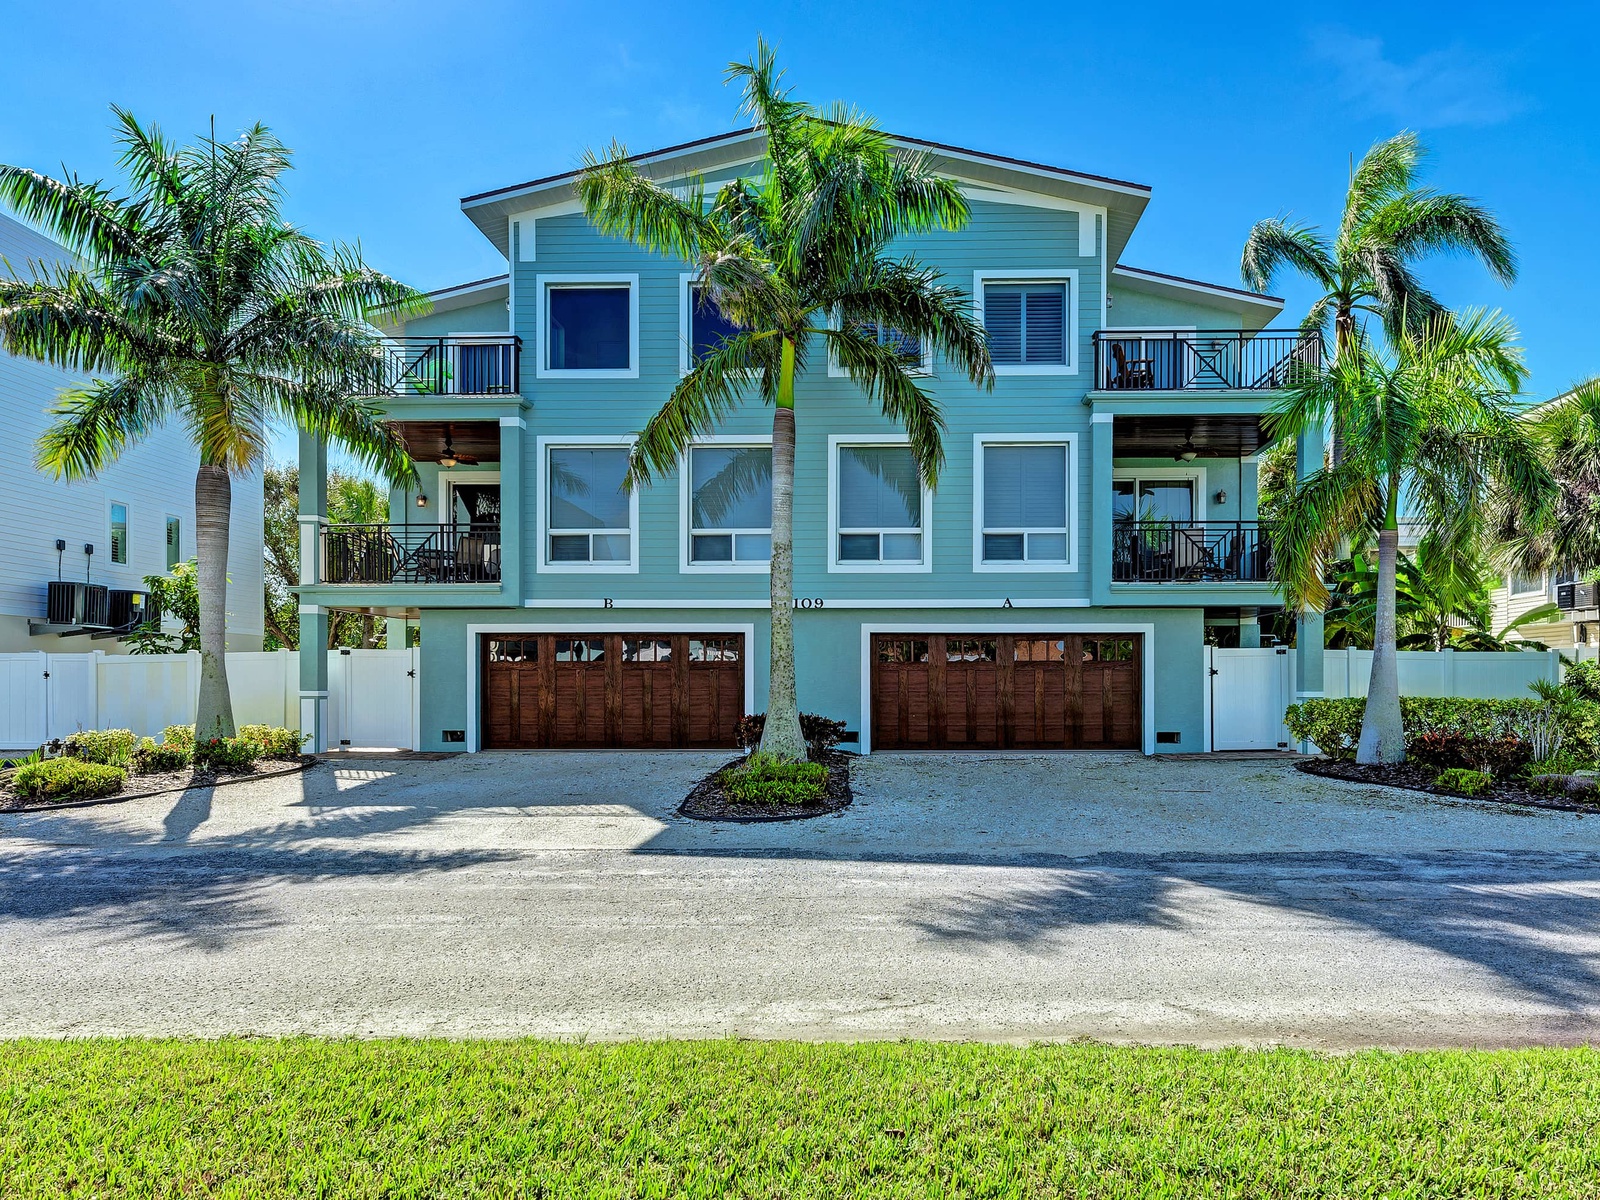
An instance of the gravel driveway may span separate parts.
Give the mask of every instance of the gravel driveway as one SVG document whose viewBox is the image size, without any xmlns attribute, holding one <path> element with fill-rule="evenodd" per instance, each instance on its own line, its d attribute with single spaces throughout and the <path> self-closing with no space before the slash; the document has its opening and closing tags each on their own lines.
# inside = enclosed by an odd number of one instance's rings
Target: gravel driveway
<svg viewBox="0 0 1600 1200">
<path fill-rule="evenodd" d="M 351 760 L 285 779 L 45 815 L 0 815 L 0 1035 L 289 1033 L 491 1035 L 1059 1038 L 1361 1046 L 1591 1041 L 1600 1029 L 1600 819 L 1439 800 L 1313 778 L 1270 759 L 1153 760 L 1121 755 L 996 756 L 880 755 L 856 765 L 856 805 L 841 817 L 769 826 L 712 826 L 675 817 L 676 802 L 721 755 L 561 753 L 475 756 L 435 762 Z"/>
</svg>

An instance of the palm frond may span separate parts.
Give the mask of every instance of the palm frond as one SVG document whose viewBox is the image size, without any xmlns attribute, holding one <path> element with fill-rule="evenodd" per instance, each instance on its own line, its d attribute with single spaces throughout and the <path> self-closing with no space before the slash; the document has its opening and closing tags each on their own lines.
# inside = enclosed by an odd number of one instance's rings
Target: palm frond
<svg viewBox="0 0 1600 1200">
<path fill-rule="evenodd" d="M 885 416 L 906 429 L 911 450 L 923 482 L 930 488 L 936 487 L 944 459 L 943 437 L 945 422 L 936 400 L 920 387 L 895 349 L 863 334 L 856 328 L 846 326 L 821 331 L 839 365 L 851 379 L 879 404 Z"/>
<path fill-rule="evenodd" d="M 746 332 L 727 339 L 703 356 L 680 382 L 639 433 L 630 456 L 627 487 L 649 484 L 655 476 L 674 469 L 682 453 L 696 438 L 710 432 L 730 412 L 744 400 L 754 374 L 771 370 L 771 348 L 778 340 L 775 334 Z"/>
<path fill-rule="evenodd" d="M 1314 226 L 1288 222 L 1281 218 L 1268 218 L 1256 223 L 1248 235 L 1241 259 L 1241 275 L 1246 285 L 1259 292 L 1266 292 L 1283 269 L 1293 270 L 1309 278 L 1325 290 L 1332 291 L 1337 285 L 1337 266 L 1330 247 Z"/>
<path fill-rule="evenodd" d="M 602 157 L 587 149 L 584 155 L 584 168 L 577 184 L 577 193 L 591 222 L 604 233 L 629 239 L 652 251 L 690 261 L 698 260 L 704 252 L 718 251 L 724 243 L 718 224 L 706 216 L 704 187 L 699 181 L 690 182 L 686 195 L 682 197 L 640 174 L 622 144 L 614 142 Z"/>
<path fill-rule="evenodd" d="M 1364 155 L 1353 171 L 1341 220 L 1338 243 L 1342 247 L 1359 236 L 1362 227 L 1368 224 L 1373 213 L 1395 197 L 1410 190 L 1426 153 L 1417 135 L 1409 130 L 1374 144 Z"/>
<path fill-rule="evenodd" d="M 126 377 L 112 381 L 96 380 L 83 387 L 64 390 L 50 411 L 52 421 L 36 442 L 36 465 L 43 473 L 71 482 L 92 479 L 128 446 L 142 438 L 160 422 L 171 400 L 169 380 Z"/>
<path fill-rule="evenodd" d="M 1402 256 L 1412 257 L 1435 253 L 1477 257 L 1496 279 L 1509 286 L 1517 277 L 1517 255 L 1496 217 L 1484 206 L 1464 196 L 1417 190 L 1389 201 L 1369 217 L 1369 227 Z"/>
</svg>

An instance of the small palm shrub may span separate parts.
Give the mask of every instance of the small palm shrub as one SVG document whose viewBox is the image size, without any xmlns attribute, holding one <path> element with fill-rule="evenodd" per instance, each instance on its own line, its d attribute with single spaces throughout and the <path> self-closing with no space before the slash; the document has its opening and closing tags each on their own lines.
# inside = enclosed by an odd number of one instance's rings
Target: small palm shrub
<svg viewBox="0 0 1600 1200">
<path fill-rule="evenodd" d="M 190 765 L 193 759 L 193 750 L 187 747 L 156 743 L 152 738 L 142 738 L 130 759 L 130 768 L 133 774 L 139 776 L 170 773 L 182 770 Z"/>
<path fill-rule="evenodd" d="M 261 747 L 261 756 L 267 759 L 297 761 L 300 757 L 302 747 L 306 739 L 298 730 L 264 725 L 245 725 L 239 729 L 239 736 L 251 740 Z"/>
<path fill-rule="evenodd" d="M 1453 768 L 1440 772 L 1434 779 L 1435 786 L 1470 797 L 1478 797 L 1487 794 L 1493 785 L 1493 778 L 1485 772 L 1462 768 Z"/>
<path fill-rule="evenodd" d="M 121 767 L 127 767 L 137 743 L 136 735 L 129 729 L 111 729 L 100 731 L 81 731 L 66 738 L 63 751 L 65 755 L 86 762 Z"/>
<path fill-rule="evenodd" d="M 820 800 L 825 794 L 828 771 L 823 764 L 787 762 L 765 754 L 755 753 L 743 763 L 727 769 L 722 774 L 723 789 L 729 798 L 742 803 L 802 805 Z"/>
<path fill-rule="evenodd" d="M 192 753 L 195 746 L 195 734 L 193 725 L 179 725 L 167 726 L 163 731 L 161 740 L 163 745 L 181 749 L 186 749 Z"/>
<path fill-rule="evenodd" d="M 194 765 L 222 772 L 245 770 L 263 755 L 259 744 L 248 738 L 239 736 L 231 738 L 211 738 L 197 744 L 194 751 Z"/>
<path fill-rule="evenodd" d="M 30 799 L 61 801 L 90 800 L 106 797 L 121 791 L 126 780 L 126 772 L 121 767 L 72 757 L 62 757 L 30 762 L 18 768 L 12 780 L 12 787 L 17 793 Z"/>
</svg>

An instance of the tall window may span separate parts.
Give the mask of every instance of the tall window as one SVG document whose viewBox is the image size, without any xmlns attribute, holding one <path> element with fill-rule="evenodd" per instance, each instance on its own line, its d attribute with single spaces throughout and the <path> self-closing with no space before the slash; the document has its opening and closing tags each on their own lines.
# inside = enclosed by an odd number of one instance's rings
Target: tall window
<svg viewBox="0 0 1600 1200">
<path fill-rule="evenodd" d="M 740 331 L 738 326 L 722 314 L 704 286 L 691 283 L 688 287 L 689 319 L 689 366 L 694 366 L 709 353 Z"/>
<path fill-rule="evenodd" d="M 125 565 L 129 562 L 128 529 L 128 505 L 114 501 L 110 506 L 110 557 L 112 563 Z"/>
<path fill-rule="evenodd" d="M 547 285 L 547 367 L 551 370 L 629 370 L 631 347 L 630 287 L 623 284 Z"/>
<path fill-rule="evenodd" d="M 1069 360 L 1067 337 L 1067 285 L 1062 282 L 986 283 L 983 287 L 984 320 L 992 361 L 997 366 L 1066 366 Z"/>
<path fill-rule="evenodd" d="M 1068 497 L 1069 463 L 1066 443 L 1021 445 L 986 445 L 982 447 L 983 498 L 982 563 L 989 563 L 1065 564 L 1068 559 Z"/>
<path fill-rule="evenodd" d="M 173 516 L 167 516 L 165 526 L 165 539 L 166 565 L 169 572 L 183 560 L 181 545 L 181 525 L 180 518 Z"/>
<path fill-rule="evenodd" d="M 1194 480 L 1189 479 L 1118 479 L 1113 482 L 1113 521 L 1121 525 L 1131 522 L 1159 522 L 1186 525 L 1195 521 L 1196 512 Z"/>
<path fill-rule="evenodd" d="M 549 563 L 598 563 L 627 564 L 632 556 L 631 500 L 624 487 L 629 451 L 623 447 L 551 447 L 547 454 L 548 556 Z"/>
<path fill-rule="evenodd" d="M 836 559 L 840 564 L 918 564 L 924 560 L 922 487 L 912 452 L 907 446 L 842 446 L 838 447 Z"/>
<path fill-rule="evenodd" d="M 694 446 L 689 452 L 689 561 L 694 564 L 767 563 L 771 555 L 771 507 L 772 459 L 770 446 Z"/>
</svg>

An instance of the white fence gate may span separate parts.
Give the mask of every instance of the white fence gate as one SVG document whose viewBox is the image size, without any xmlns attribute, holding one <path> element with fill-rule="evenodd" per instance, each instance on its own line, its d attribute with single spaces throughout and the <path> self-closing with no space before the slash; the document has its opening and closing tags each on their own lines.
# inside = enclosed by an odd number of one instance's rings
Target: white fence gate
<svg viewBox="0 0 1600 1200">
<path fill-rule="evenodd" d="M 140 736 L 158 736 L 167 725 L 192 723 L 198 696 L 200 655 L 110 655 L 100 652 L 61 654 L 29 652 L 0 655 L 0 750 L 25 750 L 84 729 L 128 728 Z M 413 749 L 418 746 L 419 650 L 329 650 L 329 745 Z M 299 658 L 294 651 L 228 653 L 227 664 L 236 723 L 299 727 Z"/>
<path fill-rule="evenodd" d="M 1207 647 L 1207 658 L 1211 692 L 1211 748 L 1215 750 L 1272 750 L 1288 748 L 1289 735 L 1284 726 L 1284 714 L 1293 696 L 1293 658 L 1285 648 L 1237 649 Z"/>
</svg>

